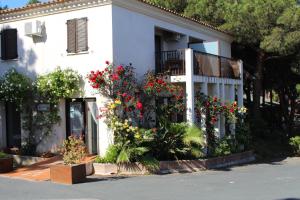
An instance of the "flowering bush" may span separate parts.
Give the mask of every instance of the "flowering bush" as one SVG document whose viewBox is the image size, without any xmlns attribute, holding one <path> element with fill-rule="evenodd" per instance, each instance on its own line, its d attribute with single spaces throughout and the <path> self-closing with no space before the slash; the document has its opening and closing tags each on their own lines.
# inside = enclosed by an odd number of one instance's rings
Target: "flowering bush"
<svg viewBox="0 0 300 200">
<path fill-rule="evenodd" d="M 47 103 L 56 104 L 58 103 L 60 99 L 66 98 L 70 98 L 71 97 L 80 91 L 80 87 L 81 77 L 77 72 L 71 69 L 67 69 L 63 70 L 62 69 L 58 67 L 52 72 L 45 75 L 39 76 L 36 81 L 36 86 L 37 90 L 43 98 Z"/>
<path fill-rule="evenodd" d="M 26 99 L 28 99 L 31 93 L 32 89 L 32 81 L 27 77 L 19 73 L 14 69 L 13 69 L 9 71 L 1 78 L 0 83 L 0 97 L 2 101 L 7 102 L 14 103 L 18 108 L 19 110 L 24 104 Z"/>
<path fill-rule="evenodd" d="M 132 66 L 115 66 L 106 61 L 106 67 L 101 71 L 92 71 L 87 75 L 90 85 L 100 94 L 108 97 L 109 101 L 105 106 L 106 107 L 100 109 L 101 113 L 100 117 L 104 117 L 107 124 L 114 132 L 115 144 L 116 148 L 118 148 L 118 157 L 116 160 L 117 163 L 139 160 L 141 162 L 145 161 L 145 157 L 149 161 L 150 156 L 149 141 L 154 138 L 151 130 L 146 130 L 142 128 L 148 126 L 144 125 L 150 121 L 145 115 L 149 116 L 156 111 L 155 101 L 161 97 L 166 97 L 174 99 L 174 104 L 168 107 L 159 104 L 157 107 L 164 111 L 169 110 L 173 110 L 183 108 L 183 89 L 165 80 L 164 76 L 156 76 L 152 73 L 146 73 L 144 82 L 138 82 Z M 182 102 L 180 104 L 176 102 Z"/>
<path fill-rule="evenodd" d="M 68 139 L 63 142 L 63 146 L 61 150 L 63 157 L 64 164 L 69 165 L 76 164 L 80 164 L 87 154 L 87 150 L 83 139 L 82 137 L 78 137 L 71 135 L 73 136 L 69 136 Z"/>
<path fill-rule="evenodd" d="M 221 100 L 216 97 L 212 97 L 201 94 L 196 98 L 196 112 L 197 116 L 201 119 L 201 115 L 204 115 L 206 119 L 205 120 L 206 130 L 207 134 L 208 146 L 209 153 L 213 153 L 215 149 L 218 144 L 216 142 L 215 129 L 215 125 L 218 121 L 218 118 L 222 115 L 224 115 L 226 119 L 226 123 L 229 124 L 236 123 L 238 119 L 239 118 L 243 119 L 247 111 L 248 110 L 244 107 L 239 107 L 238 108 L 236 100 L 232 103 L 227 103 L 221 102 Z"/>
</svg>

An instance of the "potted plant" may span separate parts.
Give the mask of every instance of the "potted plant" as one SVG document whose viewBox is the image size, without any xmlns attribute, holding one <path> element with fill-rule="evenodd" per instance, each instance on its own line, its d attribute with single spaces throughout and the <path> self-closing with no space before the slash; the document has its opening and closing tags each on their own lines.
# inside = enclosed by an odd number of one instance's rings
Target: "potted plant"
<svg viewBox="0 0 300 200">
<path fill-rule="evenodd" d="M 5 173 L 9 172 L 13 170 L 13 158 L 2 152 L 0 152 L 0 173 Z"/>
<path fill-rule="evenodd" d="M 64 163 L 63 164 L 55 165 L 50 167 L 50 177 L 52 182 L 66 184 L 73 184 L 77 183 L 84 182 L 84 181 L 86 177 L 86 165 L 82 162 L 84 158 L 85 158 L 87 154 L 86 147 L 84 142 L 83 137 L 77 137 L 73 135 L 63 142 L 62 153 Z"/>
</svg>

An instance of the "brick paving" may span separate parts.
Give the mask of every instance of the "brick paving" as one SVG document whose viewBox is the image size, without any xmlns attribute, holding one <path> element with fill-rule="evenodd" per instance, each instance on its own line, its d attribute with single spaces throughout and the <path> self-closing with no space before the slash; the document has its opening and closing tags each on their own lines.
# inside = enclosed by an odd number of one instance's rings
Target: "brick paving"
<svg viewBox="0 0 300 200">
<path fill-rule="evenodd" d="M 0 177 L 5 177 L 19 179 L 27 180 L 32 181 L 46 181 L 50 179 L 50 166 L 52 165 L 56 165 L 62 163 L 62 159 L 58 156 L 51 158 L 45 160 L 26 167 L 24 167 L 18 168 L 13 171 L 8 173 L 0 174 Z"/>
</svg>

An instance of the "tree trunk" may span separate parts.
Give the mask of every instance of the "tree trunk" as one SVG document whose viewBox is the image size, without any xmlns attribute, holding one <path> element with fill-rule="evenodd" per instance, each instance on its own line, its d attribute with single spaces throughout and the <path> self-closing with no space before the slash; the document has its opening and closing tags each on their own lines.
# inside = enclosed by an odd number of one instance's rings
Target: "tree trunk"
<svg viewBox="0 0 300 200">
<path fill-rule="evenodd" d="M 265 56 L 264 52 L 259 51 L 258 54 L 256 69 L 254 82 L 253 95 L 253 114 L 254 118 L 259 119 L 261 118 L 260 105 L 260 101 L 262 90 L 263 69 L 263 64 L 265 57 Z"/>
</svg>

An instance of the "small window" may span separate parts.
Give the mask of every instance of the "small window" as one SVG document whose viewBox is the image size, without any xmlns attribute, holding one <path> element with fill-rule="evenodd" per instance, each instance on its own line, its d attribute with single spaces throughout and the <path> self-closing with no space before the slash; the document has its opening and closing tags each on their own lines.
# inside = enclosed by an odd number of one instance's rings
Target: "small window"
<svg viewBox="0 0 300 200">
<path fill-rule="evenodd" d="M 76 19 L 68 20 L 67 23 L 67 52 L 70 53 L 77 53 L 81 52 L 88 51 L 88 39 L 87 22 L 87 18 L 79 18 L 81 19 Z"/>
<path fill-rule="evenodd" d="M 1 31 L 1 59 L 3 60 L 7 60 L 14 59 L 18 58 L 17 41 L 17 29 L 6 29 Z"/>
</svg>

